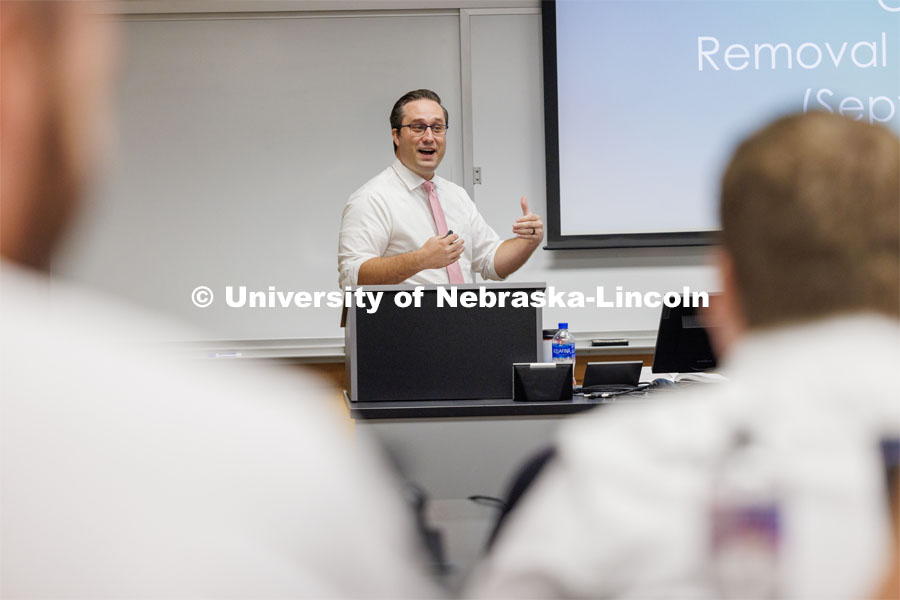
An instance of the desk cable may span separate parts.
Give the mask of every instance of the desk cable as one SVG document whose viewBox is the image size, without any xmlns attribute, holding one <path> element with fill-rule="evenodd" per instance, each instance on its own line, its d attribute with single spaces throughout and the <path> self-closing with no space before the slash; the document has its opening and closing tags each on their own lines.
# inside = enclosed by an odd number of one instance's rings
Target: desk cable
<svg viewBox="0 0 900 600">
<path fill-rule="evenodd" d="M 646 392 L 652 385 L 645 383 L 641 383 L 636 386 L 626 385 L 608 385 L 590 386 L 586 388 L 582 387 L 579 393 L 587 399 L 606 398 L 623 395 L 627 395 L 637 392 Z"/>
</svg>

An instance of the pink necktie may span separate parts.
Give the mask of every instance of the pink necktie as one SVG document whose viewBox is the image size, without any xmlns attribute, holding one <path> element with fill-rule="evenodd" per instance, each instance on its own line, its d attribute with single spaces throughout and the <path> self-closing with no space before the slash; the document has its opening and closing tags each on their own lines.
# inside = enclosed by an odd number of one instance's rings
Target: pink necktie
<svg viewBox="0 0 900 600">
<path fill-rule="evenodd" d="M 439 236 L 447 235 L 448 229 L 445 216 L 435 191 L 433 182 L 429 181 L 425 181 L 423 185 L 428 193 L 428 197 L 437 232 Z M 458 261 L 447 266 L 450 284 L 461 284 L 465 282 Z"/>
</svg>

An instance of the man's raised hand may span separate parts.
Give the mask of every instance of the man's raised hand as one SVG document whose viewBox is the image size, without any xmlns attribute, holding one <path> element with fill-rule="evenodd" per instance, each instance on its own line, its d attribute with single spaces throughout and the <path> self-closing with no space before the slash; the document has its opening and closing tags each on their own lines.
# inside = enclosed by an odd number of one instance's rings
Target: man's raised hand
<svg viewBox="0 0 900 600">
<path fill-rule="evenodd" d="M 516 220 L 513 225 L 513 232 L 517 238 L 523 239 L 531 242 L 535 245 L 539 244 L 543 238 L 543 223 L 540 216 L 530 212 L 528 207 L 527 198 L 522 195 L 520 202 L 523 215 Z"/>
</svg>

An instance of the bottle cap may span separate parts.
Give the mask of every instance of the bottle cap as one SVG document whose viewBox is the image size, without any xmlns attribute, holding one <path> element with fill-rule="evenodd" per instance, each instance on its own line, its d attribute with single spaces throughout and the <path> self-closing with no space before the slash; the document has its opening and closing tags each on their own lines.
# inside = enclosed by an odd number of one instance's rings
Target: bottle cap
<svg viewBox="0 0 900 600">
<path fill-rule="evenodd" d="M 558 324 L 559 328 L 560 329 L 568 329 L 568 323 L 565 323 L 561 322 Z"/>
</svg>

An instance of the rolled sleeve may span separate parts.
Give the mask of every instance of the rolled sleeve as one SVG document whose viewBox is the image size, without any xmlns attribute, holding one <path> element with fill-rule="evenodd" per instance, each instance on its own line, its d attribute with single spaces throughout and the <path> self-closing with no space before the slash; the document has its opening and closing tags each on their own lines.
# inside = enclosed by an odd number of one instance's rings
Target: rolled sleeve
<svg viewBox="0 0 900 600">
<path fill-rule="evenodd" d="M 478 273 L 486 280 L 502 281 L 506 279 L 498 275 L 495 269 L 495 255 L 502 242 L 499 236 L 487 223 L 472 202 L 472 212 L 470 223 L 473 241 L 472 258 L 472 270 Z"/>
<path fill-rule="evenodd" d="M 390 240 L 391 225 L 389 211 L 385 210 L 384 204 L 377 196 L 370 194 L 354 194 L 348 201 L 343 211 L 339 238 L 338 259 L 339 283 L 341 288 L 357 285 L 360 266 L 370 259 L 383 256 Z"/>
</svg>

